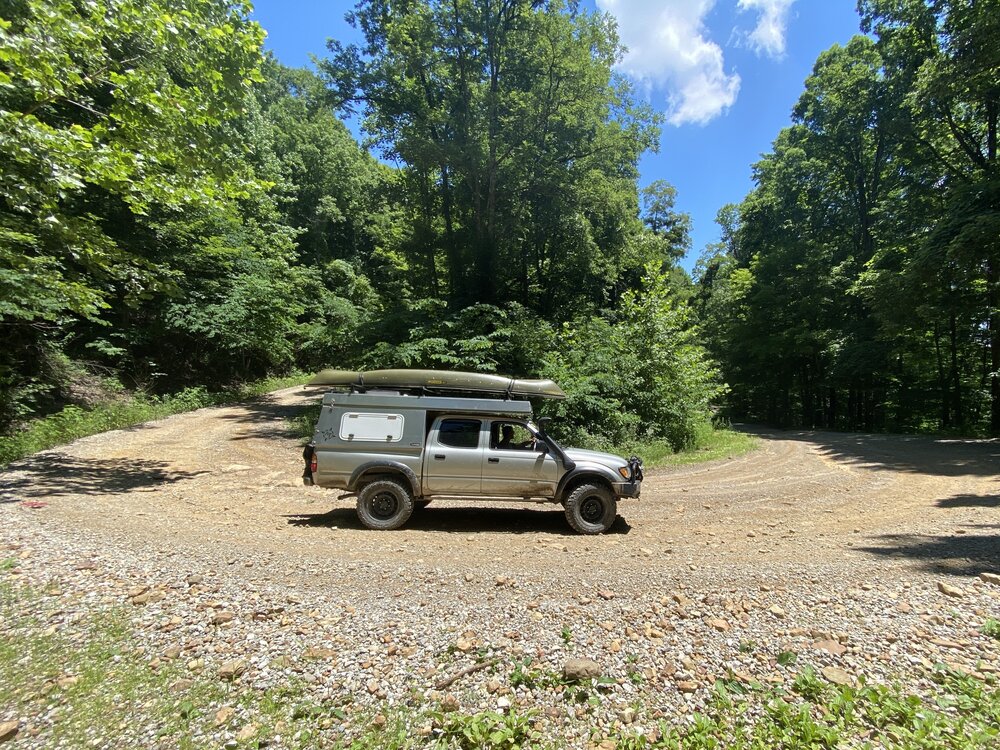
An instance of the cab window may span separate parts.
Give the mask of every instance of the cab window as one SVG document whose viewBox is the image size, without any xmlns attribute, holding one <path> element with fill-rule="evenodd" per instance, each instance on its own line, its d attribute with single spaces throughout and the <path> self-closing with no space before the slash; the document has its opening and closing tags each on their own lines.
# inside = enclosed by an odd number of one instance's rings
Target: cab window
<svg viewBox="0 0 1000 750">
<path fill-rule="evenodd" d="M 441 421 L 438 431 L 438 442 L 445 446 L 461 448 L 477 448 L 479 444 L 479 436 L 482 424 L 480 420 L 464 419 L 446 419 Z"/>
<path fill-rule="evenodd" d="M 490 433 L 490 448 L 496 450 L 531 450 L 534 444 L 534 437 L 531 433 L 522 423 L 497 421 L 492 423 Z"/>
</svg>

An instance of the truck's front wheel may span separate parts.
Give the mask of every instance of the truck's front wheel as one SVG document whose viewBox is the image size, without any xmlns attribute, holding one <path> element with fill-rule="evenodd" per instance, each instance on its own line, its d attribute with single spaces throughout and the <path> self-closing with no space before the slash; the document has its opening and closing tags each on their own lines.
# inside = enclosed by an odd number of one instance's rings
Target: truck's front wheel
<svg viewBox="0 0 1000 750">
<path fill-rule="evenodd" d="M 617 503 L 613 494 L 609 489 L 601 485 L 588 483 L 576 487 L 565 500 L 565 514 L 571 527 L 579 533 L 591 535 L 603 533 L 611 527 L 617 516 Z"/>
<path fill-rule="evenodd" d="M 371 482 L 362 488 L 358 496 L 357 505 L 357 514 L 362 524 L 368 528 L 378 530 L 392 530 L 403 526 L 412 514 L 414 507 L 414 502 L 408 490 L 394 480 L 385 479 Z"/>
</svg>

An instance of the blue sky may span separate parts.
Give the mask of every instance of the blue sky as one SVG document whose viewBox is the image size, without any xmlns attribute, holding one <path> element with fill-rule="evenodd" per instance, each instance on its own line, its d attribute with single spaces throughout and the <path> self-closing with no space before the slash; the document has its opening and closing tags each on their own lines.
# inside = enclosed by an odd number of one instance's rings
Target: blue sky
<svg viewBox="0 0 1000 750">
<path fill-rule="evenodd" d="M 678 208 L 691 214 L 693 246 L 683 264 L 690 271 L 706 244 L 719 240 L 714 215 L 723 204 L 740 201 L 752 187 L 751 165 L 767 150 L 780 129 L 790 123 L 790 112 L 819 53 L 835 43 L 844 44 L 860 30 L 855 0 L 582 0 L 581 8 L 606 10 L 617 18 L 622 41 L 629 49 L 620 70 L 634 80 L 638 93 L 666 116 L 659 153 L 645 155 L 641 163 L 641 186 L 663 178 L 678 188 Z M 266 45 L 285 66 L 310 66 L 310 55 L 325 56 L 327 38 L 360 42 L 360 34 L 344 21 L 344 14 L 355 6 L 353 0 L 255 0 L 255 17 L 268 33 Z"/>
</svg>

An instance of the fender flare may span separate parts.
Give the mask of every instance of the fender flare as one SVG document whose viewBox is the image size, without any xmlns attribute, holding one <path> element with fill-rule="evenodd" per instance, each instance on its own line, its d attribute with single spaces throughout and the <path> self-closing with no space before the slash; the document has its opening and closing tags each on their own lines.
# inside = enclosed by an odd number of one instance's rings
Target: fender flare
<svg viewBox="0 0 1000 750">
<path fill-rule="evenodd" d="M 357 491 L 359 482 L 367 473 L 401 474 L 409 484 L 412 498 L 418 498 L 421 494 L 419 481 L 414 471 L 404 464 L 398 462 L 384 461 L 372 461 L 359 466 L 353 471 L 347 488 L 352 491 Z"/>
<path fill-rule="evenodd" d="M 592 477 L 597 480 L 606 485 L 613 491 L 615 482 L 620 480 L 615 477 L 610 471 L 603 471 L 598 468 L 591 466 L 578 466 L 575 469 L 565 474 L 561 479 L 557 487 L 555 495 L 556 499 L 562 499 L 568 486 L 573 483 L 578 479 Z"/>
</svg>

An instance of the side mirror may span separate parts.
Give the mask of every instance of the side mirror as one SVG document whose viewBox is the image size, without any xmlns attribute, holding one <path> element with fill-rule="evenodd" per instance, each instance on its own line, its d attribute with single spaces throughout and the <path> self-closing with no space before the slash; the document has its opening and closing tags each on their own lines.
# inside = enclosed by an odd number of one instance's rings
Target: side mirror
<svg viewBox="0 0 1000 750">
<path fill-rule="evenodd" d="M 536 445 L 536 450 L 540 453 L 544 455 L 549 453 L 549 446 L 545 443 L 539 441 Z"/>
</svg>

